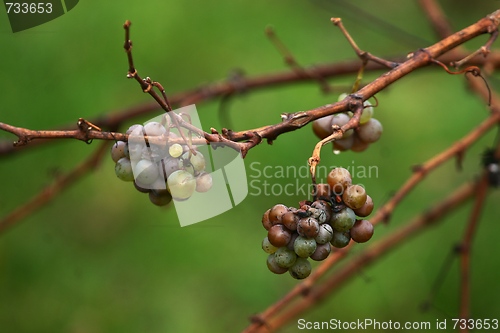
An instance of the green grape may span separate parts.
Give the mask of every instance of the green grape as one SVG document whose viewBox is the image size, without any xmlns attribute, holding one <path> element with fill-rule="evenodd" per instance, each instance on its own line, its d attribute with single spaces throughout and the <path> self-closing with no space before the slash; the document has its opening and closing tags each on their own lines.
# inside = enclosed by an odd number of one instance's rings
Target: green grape
<svg viewBox="0 0 500 333">
<path fill-rule="evenodd" d="M 350 118 L 347 114 L 343 113 L 339 113 L 334 115 L 333 116 L 331 124 L 332 126 L 336 125 L 340 127 L 344 126 L 348 121 L 349 123 Z M 346 131 L 343 136 L 342 138 L 344 139 L 347 138 L 353 134 L 353 129 L 349 129 L 351 130 Z"/>
<path fill-rule="evenodd" d="M 267 236 L 263 239 L 262 244 L 262 248 L 266 253 L 271 254 L 275 253 L 277 251 L 278 247 L 276 247 L 270 243 L 268 238 Z"/>
<path fill-rule="evenodd" d="M 347 93 L 343 93 L 339 95 L 338 100 L 339 101 L 341 101 L 345 99 L 348 95 Z"/>
<path fill-rule="evenodd" d="M 282 223 L 282 217 L 287 211 L 288 213 L 288 207 L 282 204 L 276 204 L 276 205 L 272 207 L 270 213 L 269 212 L 269 217 L 270 221 L 274 224 Z"/>
<path fill-rule="evenodd" d="M 144 131 L 146 135 L 151 136 L 160 136 L 167 133 L 167 132 L 164 126 L 161 124 L 157 122 L 150 122 L 144 125 Z"/>
<path fill-rule="evenodd" d="M 176 200 L 183 200 L 187 199 L 194 193 L 196 186 L 196 180 L 193 175 L 183 170 L 177 170 L 170 175 L 167 180 L 168 187 L 172 196 Z"/>
<path fill-rule="evenodd" d="M 317 247 L 315 251 L 310 257 L 312 259 L 316 261 L 321 261 L 327 258 L 331 252 L 331 246 L 329 242 L 323 244 L 317 245 Z"/>
<path fill-rule="evenodd" d="M 292 266 L 295 262 L 297 258 L 297 256 L 294 251 L 290 250 L 286 247 L 281 247 L 274 253 L 275 257 L 275 261 L 277 265 L 284 268 L 288 268 Z"/>
<path fill-rule="evenodd" d="M 211 175 L 208 173 L 203 172 L 197 176 L 196 179 L 196 191 L 202 193 L 206 192 L 210 190 L 213 184 L 213 180 Z"/>
<path fill-rule="evenodd" d="M 266 230 L 269 230 L 273 225 L 269 218 L 269 214 L 271 209 L 269 209 L 263 214 L 262 219 L 262 224 Z"/>
<path fill-rule="evenodd" d="M 372 238 L 374 232 L 374 228 L 372 224 L 367 220 L 357 220 L 356 222 L 350 231 L 351 238 L 358 243 L 362 243 L 366 242 Z"/>
<path fill-rule="evenodd" d="M 127 158 L 123 157 L 116 162 L 115 169 L 115 173 L 119 179 L 123 180 L 124 181 L 133 181 L 134 179 L 134 175 L 132 169 L 131 161 Z"/>
<path fill-rule="evenodd" d="M 196 155 L 188 151 L 182 155 L 182 159 L 187 160 L 189 160 L 189 162 L 192 166 L 194 168 L 194 172 L 197 174 L 203 171 L 204 171 L 206 165 L 204 157 L 202 153 L 198 151 L 196 151 Z"/>
<path fill-rule="evenodd" d="M 330 115 L 329 116 L 325 116 L 325 117 L 314 120 L 312 125 L 313 131 L 318 138 L 323 139 L 327 137 L 332 134 L 332 130 L 331 123 L 333 117 L 334 116 Z"/>
<path fill-rule="evenodd" d="M 348 245 L 350 241 L 350 237 L 349 232 L 336 232 L 336 230 L 333 234 L 332 240 L 330 241 L 331 245 L 337 248 L 342 248 Z"/>
<path fill-rule="evenodd" d="M 332 238 L 333 234 L 333 229 L 330 224 L 326 223 L 320 225 L 320 229 L 318 234 L 315 238 L 316 243 L 319 244 L 324 244 L 330 242 Z"/>
<path fill-rule="evenodd" d="M 364 124 L 368 122 L 372 117 L 374 113 L 374 110 L 371 103 L 368 100 L 364 102 L 364 108 L 360 118 L 360 124 Z"/>
<path fill-rule="evenodd" d="M 301 236 L 299 236 L 295 239 L 294 244 L 294 250 L 295 252 L 299 257 L 306 258 L 313 254 L 316 249 L 317 245 L 316 241 L 314 239 L 308 238 Z"/>
<path fill-rule="evenodd" d="M 288 271 L 288 269 L 286 268 L 281 267 L 276 263 L 275 256 L 274 254 L 270 254 L 267 259 L 267 266 L 270 271 L 276 274 L 282 274 Z"/>
<path fill-rule="evenodd" d="M 172 197 L 170 193 L 167 190 L 159 192 L 153 190 L 149 192 L 149 198 L 151 202 L 155 205 L 159 206 L 163 206 L 167 205 L 172 201 Z"/>
<path fill-rule="evenodd" d="M 374 204 L 372 199 L 368 194 L 365 203 L 361 208 L 357 209 L 354 210 L 355 214 L 360 217 L 365 217 L 369 216 L 372 212 L 374 207 Z"/>
<path fill-rule="evenodd" d="M 145 159 L 141 159 L 135 166 L 134 170 L 135 172 L 136 180 L 138 184 L 145 185 L 149 185 L 153 183 L 158 179 L 160 175 L 159 173 L 158 166 L 154 163 L 150 161 Z"/>
<path fill-rule="evenodd" d="M 367 197 L 366 191 L 362 186 L 358 185 L 350 185 L 344 192 L 342 196 L 342 198 L 345 204 L 350 208 L 354 210 L 360 208 L 365 204 Z"/>
<path fill-rule="evenodd" d="M 288 269 L 289 272 L 292 277 L 296 279 L 303 279 L 307 278 L 310 274 L 312 270 L 312 268 L 310 262 L 305 258 L 297 258 L 297 259 L 293 266 Z"/>
<path fill-rule="evenodd" d="M 117 141 L 111 148 L 111 154 L 112 160 L 116 163 L 120 158 L 127 157 L 128 154 L 128 150 L 127 143 L 123 141 Z"/>
<path fill-rule="evenodd" d="M 300 219 L 297 226 L 297 231 L 301 236 L 309 238 L 313 238 L 317 236 L 318 235 L 320 226 L 318 221 L 315 218 L 311 217 L 306 217 L 301 219 Z"/>
<path fill-rule="evenodd" d="M 327 177 L 327 181 L 330 188 L 335 195 L 342 195 L 345 189 L 352 184 L 352 179 L 350 174 L 348 170 L 344 168 L 336 168 L 331 170 Z"/>
<path fill-rule="evenodd" d="M 272 244 L 277 247 L 282 247 L 286 246 L 289 242 L 291 238 L 291 231 L 287 229 L 281 224 L 274 224 L 268 231 L 268 238 L 271 243 Z"/>
<path fill-rule="evenodd" d="M 292 231 L 293 231 L 297 230 L 297 225 L 299 221 L 300 218 L 294 213 L 290 211 L 287 211 L 286 213 L 282 215 L 282 224 L 288 229 Z"/>
<path fill-rule="evenodd" d="M 180 144 L 176 143 L 169 147 L 169 153 L 173 158 L 177 158 L 181 156 L 183 152 L 183 148 Z"/>
<path fill-rule="evenodd" d="M 368 122 L 364 124 L 359 127 L 357 133 L 360 139 L 365 142 L 368 143 L 372 143 L 378 141 L 382 134 L 383 130 L 382 124 L 376 119 L 375 118 L 371 118 Z"/>
<path fill-rule="evenodd" d="M 343 232 L 347 231 L 352 228 L 356 220 L 355 214 L 352 209 L 346 207 L 339 212 L 335 214 L 332 215 L 332 218 L 330 222 L 331 225 L 335 231 Z"/>
</svg>

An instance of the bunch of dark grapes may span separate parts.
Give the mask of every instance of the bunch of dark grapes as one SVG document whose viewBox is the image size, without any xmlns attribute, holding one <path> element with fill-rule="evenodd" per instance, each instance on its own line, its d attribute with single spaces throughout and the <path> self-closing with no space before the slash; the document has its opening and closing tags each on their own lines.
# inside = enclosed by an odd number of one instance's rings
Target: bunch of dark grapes
<svg viewBox="0 0 500 333">
<path fill-rule="evenodd" d="M 133 182 L 136 190 L 143 193 L 148 193 L 150 201 L 155 205 L 164 206 L 170 203 L 172 199 L 180 201 L 189 199 L 195 192 L 208 192 L 212 186 L 212 176 L 205 171 L 206 162 L 203 155 L 195 145 L 190 147 L 185 144 L 169 143 L 169 139 L 177 139 L 178 135 L 170 131 L 159 122 L 149 122 L 143 126 L 139 124 L 132 125 L 126 132 L 129 136 L 129 142 L 118 141 L 111 147 L 111 156 L 115 164 L 115 172 L 118 178 L 124 181 Z M 152 143 L 145 140 L 146 136 L 156 140 Z"/>
<path fill-rule="evenodd" d="M 371 143 L 373 143 L 379 140 L 383 132 L 383 128 L 381 124 L 377 119 L 373 118 L 374 110 L 369 101 L 364 102 L 364 108 L 360 120 L 360 126 L 355 130 L 351 129 L 346 132 L 341 139 L 334 141 L 333 145 L 333 149 L 337 151 L 342 151 L 351 150 L 355 152 L 361 152 L 367 149 Z M 313 122 L 313 131 L 318 138 L 323 139 L 329 136 L 333 133 L 333 125 L 343 126 L 349 121 L 352 116 L 352 112 L 331 115 L 318 119 Z M 342 100 L 347 96 L 346 94 L 341 94 L 338 100 Z"/>
<path fill-rule="evenodd" d="M 288 271 L 294 279 L 304 279 L 310 275 L 312 268 L 308 258 L 317 261 L 321 261 L 327 258 L 332 251 L 332 247 L 341 248 L 347 246 L 351 239 L 359 243 L 367 242 L 372 236 L 374 231 L 373 225 L 367 220 L 362 219 L 371 214 L 374 206 L 373 201 L 362 186 L 352 184 L 352 179 L 349 171 L 343 168 L 335 168 L 328 174 L 327 183 L 316 185 L 315 201 L 302 201 L 299 208 L 289 207 L 282 204 L 276 204 L 265 212 L 262 218 L 262 224 L 268 232 L 262 243 L 263 250 L 268 253 L 267 264 L 270 271 L 277 274 L 282 274 Z"/>
</svg>

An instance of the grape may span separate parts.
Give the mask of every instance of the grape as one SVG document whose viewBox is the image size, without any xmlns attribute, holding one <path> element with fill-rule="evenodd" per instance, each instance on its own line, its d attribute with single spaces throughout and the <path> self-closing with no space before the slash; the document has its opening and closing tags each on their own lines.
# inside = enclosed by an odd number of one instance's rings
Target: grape
<svg viewBox="0 0 500 333">
<path fill-rule="evenodd" d="M 162 159 L 160 163 L 163 173 L 165 179 L 166 179 L 174 172 L 178 170 L 180 170 L 179 167 L 178 159 L 172 158 L 173 157 L 168 157 L 163 159 Z"/>
<path fill-rule="evenodd" d="M 345 189 L 352 184 L 352 179 L 350 174 L 348 170 L 344 168 L 336 168 L 331 170 L 327 177 L 327 181 L 330 187 L 334 194 L 338 195 L 342 195 Z"/>
<path fill-rule="evenodd" d="M 354 210 L 354 209 L 358 209 L 362 207 L 365 203 L 367 198 L 366 190 L 361 186 L 359 185 L 350 185 L 344 192 L 342 196 L 342 198 L 345 204 L 350 208 Z"/>
<path fill-rule="evenodd" d="M 148 160 L 142 159 L 135 165 L 134 171 L 135 169 L 136 180 L 139 184 L 144 185 L 149 185 L 155 182 L 159 178 L 159 173 L 158 166 L 154 163 Z"/>
<path fill-rule="evenodd" d="M 144 125 L 144 132 L 149 136 L 160 136 L 167 133 L 165 132 L 167 132 L 164 126 L 161 124 L 157 122 L 150 122 Z"/>
<path fill-rule="evenodd" d="M 320 225 L 320 229 L 318 235 L 314 238 L 318 245 L 319 244 L 324 244 L 330 242 L 332 238 L 333 234 L 333 229 L 330 224 L 325 223 Z"/>
<path fill-rule="evenodd" d="M 282 223 L 282 216 L 288 211 L 288 207 L 282 204 L 276 204 L 276 205 L 272 207 L 270 212 L 269 214 L 269 218 L 270 220 L 273 224 Z"/>
<path fill-rule="evenodd" d="M 281 267 L 276 263 L 275 256 L 274 254 L 270 254 L 267 259 L 267 266 L 270 271 L 276 274 L 282 274 L 288 271 L 288 269 L 286 268 Z"/>
<path fill-rule="evenodd" d="M 183 152 L 183 148 L 180 144 L 176 143 L 169 147 L 169 153 L 173 158 L 177 158 L 181 156 Z"/>
<path fill-rule="evenodd" d="M 332 134 L 331 122 L 333 117 L 332 115 L 314 120 L 312 125 L 313 131 L 318 138 L 323 139 L 327 137 Z"/>
<path fill-rule="evenodd" d="M 313 214 L 314 215 L 312 216 L 319 220 L 317 221 L 321 224 L 330 221 L 332 213 L 332 210 L 330 206 L 326 201 L 322 200 L 318 200 L 314 202 L 311 205 L 312 208 L 320 210 L 318 217 Z"/>
<path fill-rule="evenodd" d="M 338 213 L 332 215 L 331 224 L 331 225 L 335 231 L 345 232 L 352 228 L 356 220 L 355 214 L 352 209 L 351 209 L 347 207 L 338 212 Z"/>
<path fill-rule="evenodd" d="M 315 189 L 316 193 L 315 194 L 317 198 L 322 198 L 329 199 L 330 197 L 330 187 L 328 184 L 322 183 L 321 184 L 317 184 Z M 314 193 L 313 194 L 314 196 Z"/>
<path fill-rule="evenodd" d="M 355 137 L 355 135 L 351 135 L 346 138 L 341 138 L 343 139 L 336 140 L 333 142 L 333 146 L 335 150 L 344 151 L 351 149 L 353 145 Z"/>
<path fill-rule="evenodd" d="M 361 152 L 365 150 L 369 147 L 370 143 L 365 142 L 360 139 L 358 133 L 354 133 L 356 134 L 352 136 L 354 137 L 352 147 L 351 145 L 351 150 L 354 152 Z"/>
<path fill-rule="evenodd" d="M 289 272 L 292 277 L 296 279 L 303 279 L 309 276 L 312 270 L 311 264 L 309 262 L 306 258 L 298 258 L 293 266 L 289 268 Z"/>
<path fill-rule="evenodd" d="M 310 257 L 312 259 L 316 261 L 321 261 L 327 258 L 331 252 L 331 247 L 330 243 L 326 243 L 319 245 L 317 245 L 317 247 L 315 251 Z"/>
<path fill-rule="evenodd" d="M 313 254 L 316 249 L 317 245 L 316 241 L 313 239 L 308 238 L 301 236 L 299 236 L 295 239 L 294 244 L 294 250 L 295 252 L 299 257 L 306 258 Z"/>
<path fill-rule="evenodd" d="M 291 233 L 292 232 L 287 229 L 281 224 L 274 224 L 268 231 L 268 238 L 271 244 L 272 244 L 277 247 L 282 247 L 286 246 L 289 242 L 291 238 Z"/>
<path fill-rule="evenodd" d="M 372 224 L 367 220 L 357 220 L 356 222 L 350 231 L 350 236 L 351 234 L 352 239 L 358 243 L 362 243 L 366 242 L 372 238 L 374 232 L 374 228 Z"/>
<path fill-rule="evenodd" d="M 373 118 L 371 118 L 368 122 L 359 127 L 357 133 L 358 135 L 361 140 L 367 143 L 371 143 L 375 142 L 379 139 L 382 134 L 383 130 L 383 128 L 381 124 L 377 119 Z"/>
<path fill-rule="evenodd" d="M 165 190 L 166 191 L 157 192 L 153 190 L 149 192 L 149 198 L 152 203 L 158 206 L 164 206 L 168 204 L 172 201 L 172 197 L 170 193 L 169 192 Z"/>
<path fill-rule="evenodd" d="M 210 190 L 213 184 L 212 176 L 208 173 L 203 172 L 196 177 L 196 191 L 201 193 L 206 192 Z"/>
<path fill-rule="evenodd" d="M 112 160 L 116 163 L 120 158 L 129 156 L 128 155 L 128 150 L 127 143 L 123 141 L 117 141 L 111 148 L 111 154 Z"/>
<path fill-rule="evenodd" d="M 307 217 L 299 220 L 299 222 L 297 226 L 297 232 L 302 236 L 309 238 L 313 238 L 317 236 L 318 235 L 320 226 L 318 222 L 315 218 L 311 217 Z"/>
<path fill-rule="evenodd" d="M 131 135 L 133 132 L 134 134 L 132 135 L 138 136 L 138 135 L 142 135 L 143 131 L 143 126 L 139 124 L 135 124 L 131 126 L 130 126 L 128 130 L 126 132 L 127 135 Z"/>
<path fill-rule="evenodd" d="M 133 181 L 134 179 L 131 162 L 128 158 L 124 157 L 122 157 L 116 162 L 115 169 L 115 173 L 119 179 L 120 179 L 124 181 Z"/>
<path fill-rule="evenodd" d="M 299 237 L 299 234 L 297 232 L 293 232 L 290 240 L 287 245 L 287 248 L 291 250 L 294 250 L 294 243 L 297 237 Z"/>
<path fill-rule="evenodd" d="M 364 124 L 368 122 L 372 117 L 374 112 L 372 105 L 369 101 L 365 101 L 364 104 L 364 108 L 360 118 L 360 124 Z"/>
<path fill-rule="evenodd" d="M 151 190 L 147 188 L 141 187 L 143 186 L 138 185 L 136 181 L 134 181 L 134 186 L 136 189 L 137 190 L 142 193 L 149 193 Z"/>
<path fill-rule="evenodd" d="M 294 213 L 290 211 L 287 211 L 282 217 L 282 224 L 288 229 L 292 231 L 298 230 L 297 229 L 297 225 L 299 221 L 299 217 Z"/>
<path fill-rule="evenodd" d="M 149 159 L 150 159 L 154 162 L 159 162 L 163 159 L 169 156 L 168 149 L 168 144 L 167 146 L 165 142 L 161 143 L 155 144 L 150 144 L 150 146 L 148 150 L 149 155 Z"/>
<path fill-rule="evenodd" d="M 168 177 L 167 181 L 168 187 L 173 198 L 177 200 L 183 200 L 187 199 L 194 193 L 196 185 L 196 180 L 193 175 L 183 170 L 179 170 L 174 172 Z"/>
<path fill-rule="evenodd" d="M 355 214 L 360 217 L 365 217 L 371 214 L 373 210 L 374 206 L 374 204 L 372 199 L 368 194 L 364 205 L 361 208 L 357 209 L 354 210 Z"/>
<path fill-rule="evenodd" d="M 331 245 L 337 248 L 342 248 L 348 245 L 350 241 L 350 236 L 348 232 L 334 232 L 333 235 L 331 242 L 330 240 Z"/>
<path fill-rule="evenodd" d="M 204 157 L 202 153 L 198 151 L 197 150 L 196 155 L 191 153 L 192 152 L 187 152 L 183 154 L 182 158 L 186 160 L 189 159 L 189 161 L 193 167 L 196 174 L 200 173 L 204 170 L 206 165 Z"/>
<path fill-rule="evenodd" d="M 266 253 L 271 254 L 275 253 L 276 252 L 278 248 L 271 244 L 269 241 L 268 237 L 266 236 L 263 240 L 262 244 L 262 248 Z"/>
<path fill-rule="evenodd" d="M 350 118 L 347 114 L 343 113 L 337 113 L 339 114 L 335 114 L 332 119 L 332 127 L 333 125 L 337 125 L 340 127 L 341 127 L 348 123 L 350 119 Z M 347 138 L 353 134 L 353 129 L 349 129 L 351 130 L 346 131 L 343 136 L 342 139 Z"/>
<path fill-rule="evenodd" d="M 347 97 L 348 95 L 347 93 L 343 93 L 339 95 L 338 100 L 339 101 L 341 101 Z"/>
<path fill-rule="evenodd" d="M 143 148 L 147 148 L 148 147 L 144 147 L 144 145 L 140 143 L 134 142 L 129 141 L 128 144 L 129 158 L 132 160 L 137 161 L 141 159 L 143 155 Z"/>
<path fill-rule="evenodd" d="M 273 225 L 269 218 L 270 209 L 269 209 L 263 214 L 262 219 L 262 224 L 266 230 L 269 230 Z"/>
<path fill-rule="evenodd" d="M 275 253 L 275 261 L 277 265 L 284 268 L 288 268 L 292 266 L 295 262 L 297 258 L 297 256 L 294 251 L 290 250 L 286 247 L 280 247 Z"/>
</svg>

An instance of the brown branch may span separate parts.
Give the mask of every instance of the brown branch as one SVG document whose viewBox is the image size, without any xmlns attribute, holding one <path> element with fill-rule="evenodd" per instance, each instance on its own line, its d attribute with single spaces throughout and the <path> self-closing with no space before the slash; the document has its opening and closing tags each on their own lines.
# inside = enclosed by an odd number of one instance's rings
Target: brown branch
<svg viewBox="0 0 500 333">
<path fill-rule="evenodd" d="M 58 175 L 56 179 L 28 201 L 11 212 L 0 220 L 0 234 L 4 232 L 15 224 L 39 209 L 49 202 L 65 189 L 81 178 L 90 171 L 97 168 L 107 150 L 106 148 L 109 147 L 107 142 L 102 142 L 96 150 L 84 161 L 69 172 L 63 175 Z"/>
</svg>

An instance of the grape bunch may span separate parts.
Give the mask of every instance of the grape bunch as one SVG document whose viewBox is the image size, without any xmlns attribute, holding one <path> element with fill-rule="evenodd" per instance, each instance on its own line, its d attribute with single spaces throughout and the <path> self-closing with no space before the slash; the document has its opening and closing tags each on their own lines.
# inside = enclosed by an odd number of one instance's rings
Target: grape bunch
<svg viewBox="0 0 500 333">
<path fill-rule="evenodd" d="M 129 135 L 128 142 L 118 141 L 111 147 L 111 156 L 115 164 L 115 172 L 118 178 L 124 181 L 134 182 L 134 188 L 140 192 L 149 194 L 149 201 L 158 206 L 165 206 L 173 200 L 181 201 L 189 199 L 195 192 L 208 192 L 212 186 L 212 176 L 205 171 L 206 163 L 200 147 L 192 146 L 176 143 L 169 143 L 173 138 L 178 140 L 179 136 L 160 123 L 152 121 L 144 125 L 134 124 L 125 132 Z M 146 141 L 146 136 L 152 140 Z"/>
<path fill-rule="evenodd" d="M 282 274 L 288 271 L 294 279 L 304 279 L 310 275 L 312 268 L 308 258 L 318 262 L 327 258 L 332 251 L 332 247 L 339 248 L 347 246 L 351 239 L 358 243 L 364 243 L 372 237 L 374 230 L 373 226 L 368 220 L 362 219 L 371 214 L 374 206 L 373 201 L 362 186 L 352 184 L 352 179 L 348 170 L 343 168 L 335 168 L 328 174 L 327 183 L 317 184 L 315 194 L 315 201 L 302 201 L 299 208 L 289 207 L 282 204 L 276 204 L 265 212 L 262 218 L 262 224 L 268 233 L 262 243 L 262 249 L 268 254 L 267 261 L 268 270 L 276 274 Z"/>
<path fill-rule="evenodd" d="M 355 130 L 351 129 L 345 132 L 342 138 L 333 142 L 333 149 L 337 151 L 342 151 L 351 150 L 355 152 L 361 152 L 367 149 L 371 143 L 378 141 L 382 134 L 383 128 L 381 124 L 377 119 L 373 118 L 374 110 L 370 102 L 365 100 L 364 104 L 364 108 L 360 118 L 360 126 Z M 341 127 L 347 123 L 353 115 L 351 111 L 346 113 L 339 113 L 314 120 L 312 127 L 315 134 L 318 138 L 323 139 L 329 136 L 333 133 L 333 126 L 337 125 Z M 339 101 L 345 98 L 348 94 L 340 94 Z"/>
</svg>

